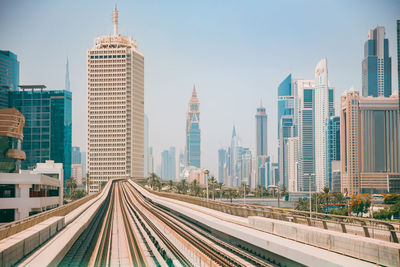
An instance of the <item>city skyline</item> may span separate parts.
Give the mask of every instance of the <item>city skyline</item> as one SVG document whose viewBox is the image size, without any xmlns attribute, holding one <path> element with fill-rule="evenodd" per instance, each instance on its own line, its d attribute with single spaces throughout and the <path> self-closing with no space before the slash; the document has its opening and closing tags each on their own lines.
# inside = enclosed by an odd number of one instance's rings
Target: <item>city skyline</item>
<svg viewBox="0 0 400 267">
<path fill-rule="evenodd" d="M 266 10 L 266 5 L 259 3 L 246 8 L 242 11 L 235 5 L 225 14 L 226 22 L 217 18 L 225 5 L 218 6 L 207 16 L 219 26 L 216 31 L 210 31 L 211 24 L 199 20 L 209 12 L 210 4 L 182 6 L 178 11 L 178 18 L 173 19 L 162 12 L 159 20 L 167 20 L 167 26 L 179 28 L 157 37 L 154 31 L 146 32 L 152 24 L 145 27 L 147 20 L 137 10 L 155 9 L 153 14 L 158 14 L 163 5 L 117 3 L 124 14 L 129 14 L 133 11 L 133 20 L 127 15 L 123 16 L 123 33 L 139 40 L 141 49 L 150 59 L 144 63 L 149 72 L 145 77 L 146 95 L 145 109 L 149 116 L 150 146 L 154 147 L 154 155 L 158 155 L 165 147 L 176 146 L 178 152 L 184 148 L 184 116 L 191 85 L 196 84 L 202 104 L 202 167 L 210 168 L 216 175 L 218 160 L 218 149 L 228 142 L 233 121 L 243 145 L 254 150 L 254 108 L 262 97 L 272 127 L 268 131 L 269 152 L 274 158 L 273 162 L 277 162 L 277 148 L 276 89 L 280 81 L 291 72 L 297 78 L 312 79 L 312 71 L 320 57 L 328 57 L 330 80 L 334 84 L 336 108 L 341 94 L 353 85 L 361 92 L 361 62 L 363 58 L 363 46 L 369 31 L 379 25 L 386 29 L 392 66 L 396 66 L 395 14 L 399 14 L 399 6 L 393 1 L 385 4 L 377 7 L 374 2 L 342 3 L 340 11 L 352 13 L 356 7 L 368 13 L 381 11 L 367 21 L 363 18 L 356 22 L 362 12 L 358 9 L 350 26 L 343 22 L 337 22 L 334 30 L 330 23 L 322 23 L 317 30 L 330 30 L 329 35 L 334 35 L 335 31 L 343 31 L 343 37 L 351 36 L 347 41 L 338 40 L 327 46 L 318 41 L 313 47 L 314 30 L 308 22 L 295 27 L 304 27 L 304 39 L 289 28 L 287 35 L 277 33 L 265 25 L 270 21 L 262 16 L 261 11 Z M 7 38 L 2 37 L 3 49 L 16 53 L 21 66 L 21 84 L 45 84 L 52 89 L 64 89 L 65 63 L 68 55 L 71 87 L 74 96 L 73 109 L 73 143 L 86 151 L 85 117 L 86 101 L 85 53 L 95 37 L 112 31 L 110 12 L 112 5 L 103 3 L 95 7 L 96 16 L 80 29 L 86 36 L 80 39 L 72 20 L 59 24 L 64 18 L 62 14 L 59 20 L 52 17 L 61 6 L 55 2 L 39 5 L 26 2 L 26 10 L 43 9 L 39 16 L 47 19 L 32 19 L 33 14 L 26 14 L 17 3 L 3 2 L 5 12 L 2 17 L 1 30 Z M 30 34 L 29 27 L 41 28 L 45 34 L 51 33 L 52 41 L 33 43 L 29 47 L 22 45 L 24 38 L 31 40 L 34 33 L 39 41 L 41 35 L 37 30 Z M 77 12 L 79 25 L 84 21 L 84 9 L 92 6 L 88 3 L 83 4 L 75 3 L 65 9 L 66 13 Z M 266 41 L 278 37 L 284 44 L 282 49 L 272 50 L 282 58 L 279 62 L 273 55 L 260 52 L 272 48 Z M 226 31 L 225 42 L 218 38 L 215 43 L 198 38 Z M 159 58 L 167 48 L 177 55 L 177 64 L 164 65 L 171 60 L 168 56 Z M 207 58 L 205 52 L 198 53 L 198 46 L 191 43 L 200 39 L 212 53 Z M 189 60 L 192 64 L 180 81 L 163 80 L 170 74 L 175 80 L 178 74 L 184 70 Z M 184 10 L 194 11 L 188 25 L 178 27 L 185 19 Z M 249 16 L 258 6 L 260 11 L 255 18 L 261 25 L 258 29 Z M 397 91 L 396 67 L 392 67 L 392 90 Z M 198 27 L 200 36 L 189 35 L 188 27 L 194 25 Z M 230 53 L 238 49 L 246 51 L 245 55 L 239 55 L 232 61 Z M 238 21 L 244 23 L 235 33 L 233 29 L 236 24 L 234 19 L 237 14 L 241 15 Z M 24 36 L 10 33 L 9 28 L 18 33 L 20 27 L 28 27 Z M 38 54 L 46 53 L 41 59 L 44 68 L 37 68 Z M 165 37 L 166 48 L 153 44 L 155 40 L 163 41 Z M 290 7 L 287 2 L 281 5 L 293 13 L 295 2 Z M 10 14 L 14 16 L 15 28 L 8 24 Z M 183 31 L 188 37 L 173 39 Z M 296 38 L 300 41 L 297 47 L 291 47 Z M 231 67 L 233 62 L 241 62 L 240 67 Z M 161 114 L 164 109 L 168 109 L 168 116 Z M 17 21 L 19 16 L 23 16 L 27 20 Z M 330 6 L 326 4 L 319 4 L 317 8 Z M 47 20 L 55 19 L 50 26 Z M 263 62 L 268 55 L 270 62 Z M 172 101 L 176 107 L 170 109 Z M 287 18 L 289 24 L 294 18 Z M 277 19 L 275 14 L 270 20 Z M 272 4 L 276 9 L 280 5 Z M 277 70 L 271 70 L 278 64 Z M 303 44 L 310 44 L 309 49 Z M 212 72 L 206 71 L 209 66 Z M 46 46 L 58 47 L 50 49 Z M 166 74 L 160 74 L 167 69 Z M 163 27 L 155 32 L 162 31 Z M 58 33 L 52 31 L 56 28 Z M 255 52 L 249 51 L 251 47 Z M 255 28 L 245 29 L 250 26 Z"/>
</svg>

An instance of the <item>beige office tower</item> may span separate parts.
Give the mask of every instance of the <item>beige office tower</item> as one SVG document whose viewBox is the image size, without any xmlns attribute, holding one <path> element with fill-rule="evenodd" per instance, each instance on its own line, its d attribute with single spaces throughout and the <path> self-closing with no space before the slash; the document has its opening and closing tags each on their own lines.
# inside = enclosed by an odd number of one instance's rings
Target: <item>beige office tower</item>
<svg viewBox="0 0 400 267">
<path fill-rule="evenodd" d="M 114 29 L 114 35 L 96 37 L 94 47 L 88 50 L 87 58 L 88 62 L 88 149 L 87 168 L 90 175 L 90 193 L 99 191 L 101 183 L 113 178 L 143 177 L 144 169 L 144 56 L 138 49 L 137 41 L 129 37 L 123 37 L 118 34 L 118 12 L 116 8 L 113 15 Z"/>
</svg>

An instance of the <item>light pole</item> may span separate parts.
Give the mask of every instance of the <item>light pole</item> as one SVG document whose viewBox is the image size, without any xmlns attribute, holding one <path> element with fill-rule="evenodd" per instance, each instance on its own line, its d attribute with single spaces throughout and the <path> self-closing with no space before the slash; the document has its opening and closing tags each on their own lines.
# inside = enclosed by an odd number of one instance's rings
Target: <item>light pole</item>
<svg viewBox="0 0 400 267">
<path fill-rule="evenodd" d="M 309 173 L 304 173 L 304 176 L 308 176 L 309 178 L 309 198 L 310 214 L 310 219 L 311 217 L 312 207 L 311 192 L 311 177 L 315 174 Z"/>
<path fill-rule="evenodd" d="M 277 189 L 278 197 L 278 208 L 280 208 L 280 190 L 279 186 L 274 185 L 271 185 L 267 186 L 268 191 L 271 187 L 273 189 L 273 193 L 275 189 Z"/>
<path fill-rule="evenodd" d="M 204 170 L 204 174 L 206 175 L 206 189 L 207 199 L 206 197 L 207 201 L 207 203 L 209 198 L 208 183 L 208 177 L 209 171 L 208 170 Z"/>
</svg>

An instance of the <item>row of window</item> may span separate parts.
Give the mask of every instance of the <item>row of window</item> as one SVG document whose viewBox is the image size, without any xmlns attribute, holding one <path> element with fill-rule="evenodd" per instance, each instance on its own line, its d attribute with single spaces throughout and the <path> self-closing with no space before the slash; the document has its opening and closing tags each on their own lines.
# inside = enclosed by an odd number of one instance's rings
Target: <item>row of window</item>
<svg viewBox="0 0 400 267">
<path fill-rule="evenodd" d="M 124 58 L 127 56 L 125 55 L 102 55 L 96 56 L 98 55 L 94 56 L 93 55 L 89 57 L 92 59 L 101 59 L 105 58 L 103 59 L 110 58 Z"/>
</svg>

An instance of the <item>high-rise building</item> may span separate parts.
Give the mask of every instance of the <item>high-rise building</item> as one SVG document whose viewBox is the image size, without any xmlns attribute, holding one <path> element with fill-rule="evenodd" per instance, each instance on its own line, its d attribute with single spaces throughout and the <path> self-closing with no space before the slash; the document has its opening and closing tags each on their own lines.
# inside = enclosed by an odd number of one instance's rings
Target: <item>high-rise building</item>
<svg viewBox="0 0 400 267">
<path fill-rule="evenodd" d="M 9 92 L 16 91 L 18 90 L 19 82 L 19 63 L 17 59 L 17 55 L 9 51 L 0 50 L 0 109 L 9 107 Z"/>
<path fill-rule="evenodd" d="M 63 90 L 43 90 L 47 87 L 43 85 L 28 85 L 26 86 L 20 86 L 21 90 L 10 93 L 10 106 L 14 107 L 20 111 L 25 117 L 26 122 L 24 129 L 24 141 L 22 144 L 22 149 L 26 154 L 26 159 L 22 164 L 22 169 L 33 169 L 37 163 L 43 163 L 47 160 L 52 160 L 56 163 L 63 163 L 65 181 L 71 176 L 71 161 L 72 139 L 72 92 Z"/>
<path fill-rule="evenodd" d="M 238 186 L 239 186 L 243 183 L 247 184 L 246 185 L 251 187 L 251 183 L 252 163 L 252 154 L 249 148 L 243 148 L 241 153 L 239 169 L 239 173 L 240 181 L 238 182 Z"/>
<path fill-rule="evenodd" d="M 233 126 L 231 142 L 230 151 L 230 162 L 229 166 L 230 168 L 227 187 L 228 186 L 235 186 L 236 183 L 235 183 L 238 179 L 238 168 L 237 170 L 238 164 L 237 166 L 238 158 L 238 139 L 236 133 L 235 126 Z"/>
<path fill-rule="evenodd" d="M 295 118 L 297 122 L 298 134 L 298 176 L 297 187 L 298 191 L 307 191 L 311 188 L 314 192 L 315 188 L 315 176 L 313 176 L 315 172 L 315 154 L 314 131 L 314 121 L 315 99 L 315 80 L 296 80 L 294 83 L 294 87 L 296 98 Z"/>
<path fill-rule="evenodd" d="M 287 174 L 288 178 L 288 192 L 297 192 L 298 168 L 298 137 L 291 137 L 287 139 L 286 147 L 285 152 L 286 150 L 288 161 L 287 159 L 288 170 Z"/>
<path fill-rule="evenodd" d="M 318 63 L 315 70 L 315 100 L 314 125 L 315 159 L 315 173 L 316 191 L 321 191 L 326 186 L 328 186 L 326 165 L 327 157 L 326 132 L 327 126 L 327 122 L 330 116 L 334 115 L 333 104 L 333 90 L 329 88 L 327 59 L 323 58 Z"/>
<path fill-rule="evenodd" d="M 120 36 L 118 32 L 118 12 L 115 7 L 113 15 L 114 29 L 113 35 L 99 37 L 95 39 L 94 47 L 88 50 L 87 58 L 88 68 L 88 171 L 94 183 L 90 186 L 90 192 L 97 192 L 101 183 L 112 178 L 143 177 L 144 173 L 144 55 L 139 51 L 137 41 L 129 37 Z"/>
<path fill-rule="evenodd" d="M 69 69 L 69 61 L 67 57 L 66 69 L 65 84 L 65 89 L 66 91 L 70 91 L 70 84 Z"/>
<path fill-rule="evenodd" d="M 185 152 L 186 162 L 186 166 L 192 166 L 200 168 L 201 164 L 200 159 L 201 161 L 201 142 L 200 119 L 200 105 L 197 95 L 195 86 L 193 89 L 192 96 L 189 102 L 188 109 L 186 117 L 186 143 Z"/>
<path fill-rule="evenodd" d="M 398 79 L 398 90 L 397 94 L 400 95 L 400 20 L 397 20 L 397 61 Z"/>
<path fill-rule="evenodd" d="M 379 26 L 374 29 L 371 29 L 368 33 L 368 39 L 364 45 L 364 58 L 362 62 L 362 96 L 372 96 L 376 97 L 381 96 L 389 97 L 392 93 L 391 68 L 391 57 L 389 57 L 389 42 L 387 38 L 385 38 L 385 27 Z"/>
<path fill-rule="evenodd" d="M 180 152 L 179 155 L 179 178 L 182 179 L 184 170 L 185 168 L 185 157 L 183 152 Z"/>
<path fill-rule="evenodd" d="M 161 154 L 161 175 L 160 173 L 161 178 L 165 180 L 169 180 L 170 179 L 169 172 L 170 165 L 169 162 L 169 152 L 168 150 L 164 150 Z"/>
<path fill-rule="evenodd" d="M 293 84 L 295 80 L 292 78 L 292 74 L 290 74 L 278 85 L 278 145 L 278 153 L 279 175 L 280 181 L 278 182 L 282 185 L 288 186 L 287 163 L 287 155 L 285 152 L 286 143 L 288 138 L 296 136 L 294 121 L 294 110 L 295 100 L 293 92 Z"/>
<path fill-rule="evenodd" d="M 74 164 L 82 164 L 82 155 L 80 149 L 80 147 L 72 147 L 71 156 L 71 163 Z"/>
<path fill-rule="evenodd" d="M 83 173 L 83 169 L 82 164 L 71 164 L 71 176 L 75 178 L 78 185 L 82 184 Z"/>
<path fill-rule="evenodd" d="M 149 168 L 149 174 L 144 177 L 148 177 L 151 174 L 155 172 L 154 167 L 154 163 L 153 148 L 151 147 L 149 147 L 149 151 L 148 156 L 149 154 L 149 161 L 148 159 L 149 165 L 148 170 Z"/>
<path fill-rule="evenodd" d="M 224 183 L 224 169 L 226 161 L 226 150 L 223 148 L 222 148 L 218 150 L 218 182 Z"/>
<path fill-rule="evenodd" d="M 262 103 L 260 103 L 260 107 L 257 108 L 257 112 L 255 116 L 256 120 L 256 154 L 257 156 L 262 155 L 267 155 L 268 153 L 267 132 L 267 117 L 265 108 L 262 105 Z"/>
<path fill-rule="evenodd" d="M 360 97 L 358 91 L 347 91 L 341 98 L 340 130 L 341 162 L 341 185 L 343 193 L 348 192 L 349 194 L 364 193 L 384 193 L 390 191 L 390 178 L 400 174 L 400 141 L 399 136 L 400 128 L 399 99 L 397 95 L 394 95 L 389 98 L 383 97 Z"/>
<path fill-rule="evenodd" d="M 176 171 L 176 150 L 173 146 L 169 148 L 168 158 L 169 157 L 168 161 L 169 167 L 169 179 L 174 180 L 178 179 L 177 178 Z"/>
<path fill-rule="evenodd" d="M 332 177 L 332 161 L 339 161 L 340 159 L 340 117 L 338 116 L 331 116 L 328 120 L 327 124 L 326 133 L 327 158 L 326 162 L 327 182 L 327 186 L 331 189 L 333 188 Z"/>
</svg>

